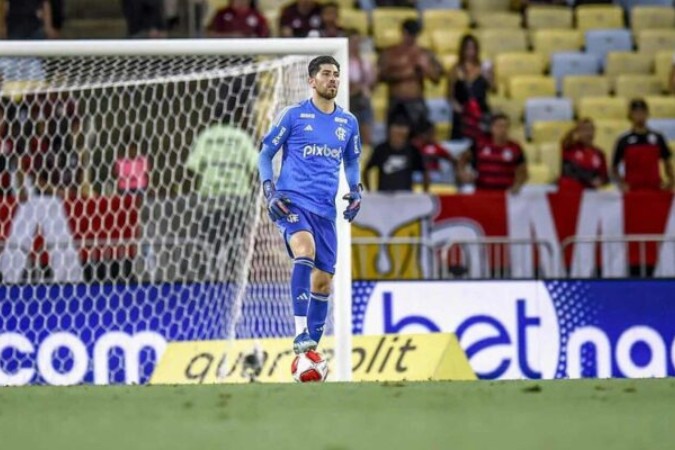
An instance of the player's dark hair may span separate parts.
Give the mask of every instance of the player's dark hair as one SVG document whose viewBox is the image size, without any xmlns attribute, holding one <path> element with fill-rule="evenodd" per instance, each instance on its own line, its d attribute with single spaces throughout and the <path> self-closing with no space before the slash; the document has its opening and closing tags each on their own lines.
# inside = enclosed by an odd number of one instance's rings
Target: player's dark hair
<svg viewBox="0 0 675 450">
<path fill-rule="evenodd" d="M 510 123 L 510 119 L 509 116 L 504 113 L 500 112 L 497 113 L 493 114 L 490 119 L 490 123 L 491 125 L 500 120 L 505 120 Z"/>
<path fill-rule="evenodd" d="M 310 77 L 313 77 L 319 72 L 321 65 L 335 65 L 339 72 L 340 66 L 336 59 L 331 56 L 323 55 L 324 56 L 319 56 L 311 60 L 308 66 L 308 73 Z"/>
</svg>

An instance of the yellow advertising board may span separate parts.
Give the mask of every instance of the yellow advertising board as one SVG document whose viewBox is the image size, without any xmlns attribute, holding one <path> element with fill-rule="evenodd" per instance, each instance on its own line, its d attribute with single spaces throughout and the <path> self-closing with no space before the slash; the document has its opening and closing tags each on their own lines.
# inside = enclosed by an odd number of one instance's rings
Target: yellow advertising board
<svg viewBox="0 0 675 450">
<path fill-rule="evenodd" d="M 353 381 L 372 381 L 471 380 L 477 379 L 454 334 L 446 333 L 412 335 L 354 336 L 352 356 Z M 261 339 L 263 340 L 211 341 L 177 342 L 170 343 L 154 371 L 150 384 L 189 384 L 244 383 L 250 381 L 243 371 L 244 359 L 258 345 L 263 355 L 263 366 L 258 382 L 292 382 L 290 367 L 294 357 L 291 339 Z M 330 367 L 333 350 L 333 337 L 327 337 L 322 342 L 321 352 L 328 361 Z M 225 375 L 221 380 L 219 374 Z"/>
</svg>

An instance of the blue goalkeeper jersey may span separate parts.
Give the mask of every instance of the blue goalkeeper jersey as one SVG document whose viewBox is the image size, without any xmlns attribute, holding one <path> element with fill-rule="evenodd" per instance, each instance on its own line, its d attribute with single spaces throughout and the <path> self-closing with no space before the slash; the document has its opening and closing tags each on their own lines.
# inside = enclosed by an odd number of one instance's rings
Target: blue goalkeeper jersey
<svg viewBox="0 0 675 450">
<path fill-rule="evenodd" d="M 263 152 L 275 154 L 282 148 L 282 162 L 280 174 L 276 184 L 276 189 L 286 194 L 293 204 L 320 216 L 334 220 L 336 216 L 335 199 L 339 184 L 340 163 L 357 159 L 361 152 L 358 123 L 353 115 L 339 106 L 329 115 L 321 111 L 309 99 L 286 108 L 280 114 L 263 140 Z"/>
</svg>

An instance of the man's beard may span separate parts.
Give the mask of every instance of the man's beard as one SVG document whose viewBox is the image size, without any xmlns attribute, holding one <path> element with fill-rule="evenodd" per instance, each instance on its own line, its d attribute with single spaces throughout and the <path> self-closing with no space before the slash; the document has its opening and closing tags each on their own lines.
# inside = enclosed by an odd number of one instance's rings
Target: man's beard
<svg viewBox="0 0 675 450">
<path fill-rule="evenodd" d="M 320 97 L 325 99 L 328 100 L 334 100 L 337 95 L 337 88 L 332 88 L 335 89 L 335 91 L 333 94 L 330 90 L 331 88 L 327 88 L 323 91 L 317 89 L 317 92 Z"/>
</svg>

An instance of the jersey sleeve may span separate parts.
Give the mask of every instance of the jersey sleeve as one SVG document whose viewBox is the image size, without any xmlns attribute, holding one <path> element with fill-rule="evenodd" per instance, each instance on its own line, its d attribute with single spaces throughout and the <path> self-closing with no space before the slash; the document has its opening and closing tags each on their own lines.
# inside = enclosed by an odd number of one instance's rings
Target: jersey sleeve
<svg viewBox="0 0 675 450">
<path fill-rule="evenodd" d="M 614 152 L 612 163 L 612 167 L 617 167 L 623 161 L 625 150 L 627 140 L 625 138 L 621 138 L 617 143 Z"/>
<path fill-rule="evenodd" d="M 358 123 L 356 119 L 352 117 L 352 124 L 353 130 L 344 153 L 343 160 L 348 161 L 359 158 L 361 153 L 361 145 L 359 129 Z"/>
<path fill-rule="evenodd" d="M 258 166 L 260 179 L 262 183 L 273 180 L 273 170 L 272 161 L 275 155 L 286 142 L 291 131 L 291 112 L 290 108 L 285 108 L 279 115 L 262 141 L 261 151 L 259 157 Z"/>
<path fill-rule="evenodd" d="M 659 133 L 658 135 L 657 133 L 657 142 L 658 142 L 660 158 L 663 160 L 668 160 L 670 159 L 672 154 L 667 142 L 666 141 L 663 135 Z"/>
</svg>

